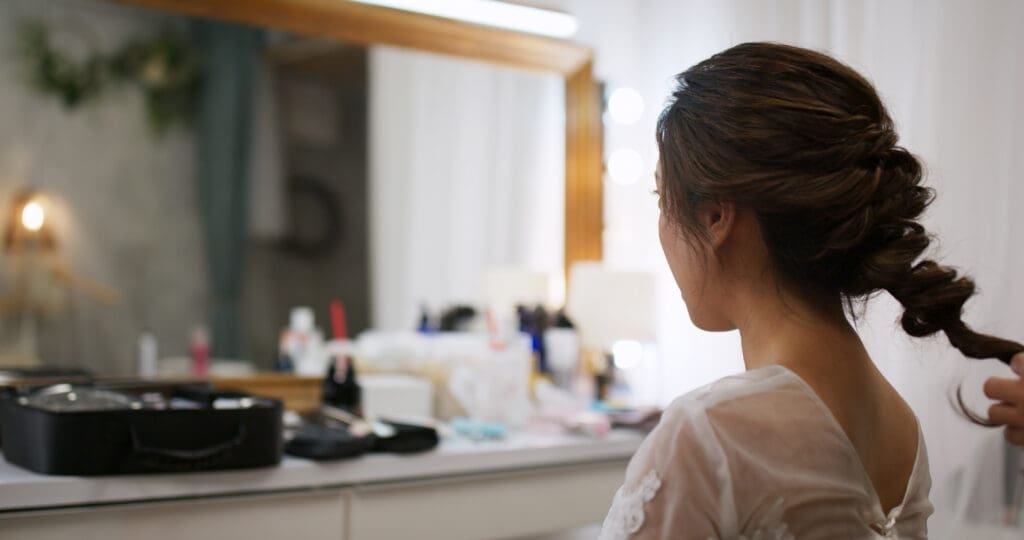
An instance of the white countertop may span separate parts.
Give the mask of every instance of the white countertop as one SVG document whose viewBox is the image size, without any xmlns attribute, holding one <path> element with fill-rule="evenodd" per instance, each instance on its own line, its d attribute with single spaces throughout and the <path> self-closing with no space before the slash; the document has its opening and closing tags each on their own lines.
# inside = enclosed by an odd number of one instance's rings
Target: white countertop
<svg viewBox="0 0 1024 540">
<path fill-rule="evenodd" d="M 410 455 L 374 454 L 354 459 L 329 462 L 318 462 L 286 456 L 278 467 L 216 472 L 89 477 L 40 475 L 0 460 L 0 518 L 3 512 L 121 502 L 139 502 L 152 500 L 350 486 L 555 466 L 560 466 L 629 459 L 643 439 L 642 433 L 615 430 L 603 438 L 568 435 L 515 434 L 501 441 L 471 441 L 463 439 L 446 439 L 434 451 Z"/>
</svg>

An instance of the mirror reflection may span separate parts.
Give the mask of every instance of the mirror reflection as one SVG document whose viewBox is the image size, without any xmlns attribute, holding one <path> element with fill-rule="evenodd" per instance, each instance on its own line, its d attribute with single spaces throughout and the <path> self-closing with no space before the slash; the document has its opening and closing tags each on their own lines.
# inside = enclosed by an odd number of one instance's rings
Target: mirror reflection
<svg viewBox="0 0 1024 540">
<path fill-rule="evenodd" d="M 160 358 L 188 357 L 192 348 L 205 344 L 213 358 L 248 362 L 245 369 L 268 370 L 277 358 L 280 334 L 295 307 L 309 306 L 315 324 L 328 332 L 331 302 L 342 301 L 350 334 L 369 328 L 414 329 L 421 310 L 437 311 L 452 304 L 478 304 L 487 274 L 512 269 L 551 277 L 551 302 L 560 303 L 558 277 L 563 275 L 564 92 L 561 77 L 388 47 L 367 48 L 98 2 L 68 1 L 16 1 L 0 4 L 5 75 L 0 81 L 0 207 L 4 213 L 0 294 L 0 365 L 77 368 L 100 374 L 137 374 L 140 351 L 156 349 Z"/>
</svg>

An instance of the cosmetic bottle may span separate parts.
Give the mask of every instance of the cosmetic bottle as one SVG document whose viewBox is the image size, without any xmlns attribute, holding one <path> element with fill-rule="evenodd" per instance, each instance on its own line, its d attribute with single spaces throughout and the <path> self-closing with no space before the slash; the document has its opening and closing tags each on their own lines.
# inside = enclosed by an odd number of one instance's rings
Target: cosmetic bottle
<svg viewBox="0 0 1024 540">
<path fill-rule="evenodd" d="M 192 361 L 192 370 L 194 375 L 201 377 L 206 376 L 209 366 L 209 357 L 210 351 L 208 333 L 205 327 L 198 327 L 193 330 L 190 345 L 190 353 Z"/>
<path fill-rule="evenodd" d="M 325 364 L 323 356 L 323 335 L 315 326 L 314 314 L 312 308 L 301 306 L 292 309 L 289 320 L 289 327 L 283 332 L 281 337 L 282 349 L 281 353 L 287 354 L 294 364 L 295 372 L 304 375 L 322 375 L 325 370 Z"/>
<path fill-rule="evenodd" d="M 429 312 L 426 306 L 421 306 L 420 316 L 417 327 L 418 333 L 429 334 L 434 333 L 434 329 L 431 324 L 431 320 Z"/>
<path fill-rule="evenodd" d="M 332 362 L 324 381 L 323 388 L 323 399 L 324 403 L 338 407 L 358 416 L 362 415 L 362 389 L 357 381 L 353 363 L 349 357 L 339 357 L 336 361 Z"/>
<path fill-rule="evenodd" d="M 340 354 L 333 357 L 324 380 L 322 390 L 324 403 L 338 407 L 361 417 L 362 389 L 357 382 L 352 358 L 344 354 Z M 347 319 L 342 301 L 336 300 L 331 303 L 333 343 L 344 343 L 348 338 Z"/>
<path fill-rule="evenodd" d="M 141 333 L 138 340 L 138 358 L 137 373 L 140 378 L 149 379 L 156 377 L 157 373 L 158 343 L 154 334 L 147 330 Z"/>
</svg>

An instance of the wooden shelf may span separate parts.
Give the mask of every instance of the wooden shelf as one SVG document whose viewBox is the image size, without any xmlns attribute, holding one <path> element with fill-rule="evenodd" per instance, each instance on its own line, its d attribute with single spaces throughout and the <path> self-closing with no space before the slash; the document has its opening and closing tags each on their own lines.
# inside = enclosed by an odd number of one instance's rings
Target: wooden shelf
<svg viewBox="0 0 1024 540">
<path fill-rule="evenodd" d="M 237 377 L 213 377 L 209 379 L 218 389 L 233 390 L 278 399 L 284 402 L 285 408 L 300 413 L 306 413 L 311 412 L 319 408 L 322 400 L 322 389 L 323 377 L 318 377 L 279 373 L 262 373 L 251 376 Z"/>
<path fill-rule="evenodd" d="M 319 408 L 322 398 L 322 377 L 297 375 L 284 373 L 259 373 L 251 376 L 211 377 L 174 376 L 155 379 L 143 379 L 128 377 L 91 377 L 83 376 L 35 378 L 3 381 L 3 385 L 18 387 L 45 386 L 60 384 L 84 384 L 97 383 L 119 385 L 129 385 L 139 383 L 181 384 L 210 381 L 216 389 L 242 392 L 282 400 L 286 409 L 301 413 L 311 412 Z"/>
</svg>

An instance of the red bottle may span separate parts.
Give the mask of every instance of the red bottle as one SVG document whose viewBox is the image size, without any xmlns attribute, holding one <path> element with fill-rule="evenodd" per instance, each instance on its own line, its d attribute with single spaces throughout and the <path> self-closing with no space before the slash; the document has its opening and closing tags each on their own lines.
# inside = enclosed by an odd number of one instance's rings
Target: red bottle
<svg viewBox="0 0 1024 540">
<path fill-rule="evenodd" d="M 209 352 L 210 354 L 208 335 L 205 327 L 198 327 L 193 331 L 190 346 L 190 353 L 192 360 L 192 370 L 194 375 L 201 377 L 207 376 L 209 364 Z"/>
</svg>

